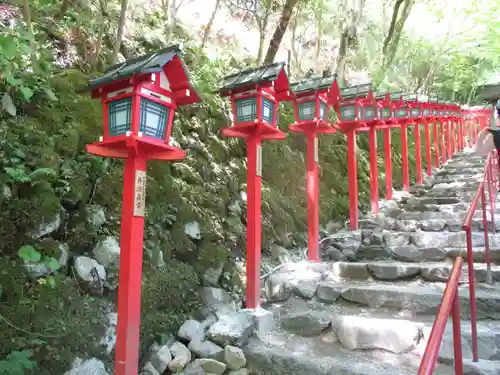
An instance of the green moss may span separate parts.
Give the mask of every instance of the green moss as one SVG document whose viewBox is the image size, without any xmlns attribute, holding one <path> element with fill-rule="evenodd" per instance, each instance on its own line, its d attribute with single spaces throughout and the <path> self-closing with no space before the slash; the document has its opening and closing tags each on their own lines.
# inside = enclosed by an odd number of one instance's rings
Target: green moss
<svg viewBox="0 0 500 375">
<path fill-rule="evenodd" d="M 193 268 L 185 263 L 170 261 L 163 268 L 159 269 L 148 267 L 144 268 L 141 311 L 142 313 L 141 330 L 142 346 L 143 351 L 147 349 L 157 335 L 168 333 L 175 333 L 182 323 L 194 312 L 200 308 L 200 297 L 198 292 L 198 288 L 200 283 L 199 279 Z"/>
<path fill-rule="evenodd" d="M 4 257 L 0 259 L 1 284 L 5 292 L 5 299 L 0 302 L 0 312 L 5 320 L 0 331 L 0 357 L 4 356 L 10 352 L 27 349 L 35 349 L 35 359 L 37 363 L 37 374 L 43 375 L 60 374 L 65 373 L 76 355 L 85 356 L 99 355 L 102 351 L 98 346 L 97 337 L 101 337 L 104 332 L 105 315 L 107 307 L 104 301 L 81 295 L 78 287 L 73 279 L 60 275 L 56 275 L 54 289 L 47 285 L 41 285 L 28 279 L 18 264 Z"/>
</svg>

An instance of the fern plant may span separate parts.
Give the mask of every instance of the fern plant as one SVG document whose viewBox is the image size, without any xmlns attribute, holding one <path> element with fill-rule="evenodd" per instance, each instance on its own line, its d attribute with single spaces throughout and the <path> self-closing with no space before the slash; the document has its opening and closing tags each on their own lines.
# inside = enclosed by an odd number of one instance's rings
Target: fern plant
<svg viewBox="0 0 500 375">
<path fill-rule="evenodd" d="M 0 361 L 0 375 L 23 375 L 27 374 L 30 370 L 34 370 L 36 367 L 36 362 L 31 359 L 33 356 L 33 351 L 29 350 L 22 351 L 14 351 L 9 354 L 6 358 Z"/>
</svg>

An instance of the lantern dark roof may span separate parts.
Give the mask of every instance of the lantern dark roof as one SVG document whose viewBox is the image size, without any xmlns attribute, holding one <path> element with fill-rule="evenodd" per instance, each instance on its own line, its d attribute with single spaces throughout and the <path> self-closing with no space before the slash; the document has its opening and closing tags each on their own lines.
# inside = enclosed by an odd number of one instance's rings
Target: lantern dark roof
<svg viewBox="0 0 500 375">
<path fill-rule="evenodd" d="M 500 99 L 500 71 L 494 75 L 482 85 L 478 87 L 479 97 L 484 100 L 493 103 Z"/>
<path fill-rule="evenodd" d="M 379 92 L 381 93 L 376 93 L 375 98 L 376 100 L 380 100 L 385 99 L 388 93 L 389 92 Z"/>
<path fill-rule="evenodd" d="M 390 100 L 392 101 L 399 100 L 401 99 L 403 95 L 402 92 L 398 92 L 394 93 L 390 93 Z"/>
<path fill-rule="evenodd" d="M 157 51 L 152 52 L 142 56 L 114 65 L 108 69 L 103 76 L 94 79 L 88 80 L 88 88 L 92 90 L 96 88 L 110 83 L 114 81 L 125 79 L 135 74 L 148 73 L 155 73 L 161 71 L 164 66 L 171 61 L 174 57 L 179 55 L 181 51 L 181 47 L 178 45 L 173 45 Z"/>
<path fill-rule="evenodd" d="M 406 101 L 412 102 L 417 101 L 417 94 L 404 94 L 403 96 L 403 100 Z"/>
<path fill-rule="evenodd" d="M 341 98 L 344 99 L 352 99 L 360 97 L 367 97 L 372 87 L 372 83 L 367 83 L 369 84 L 365 84 L 354 86 L 343 88 L 341 91 Z"/>
<path fill-rule="evenodd" d="M 321 90 L 325 90 L 329 89 L 332 85 L 336 78 L 336 74 L 326 77 L 313 77 L 302 80 L 294 83 L 290 85 L 291 90 L 295 93 L 304 93 L 310 91 Z"/>
<path fill-rule="evenodd" d="M 284 71 L 286 64 L 285 62 L 279 62 L 268 65 L 259 67 L 260 68 L 248 69 L 223 78 L 219 92 L 221 95 L 225 95 L 230 91 L 241 89 L 260 83 L 276 81 L 280 77 L 280 73 L 284 73 L 284 77 L 286 80 L 286 85 L 288 89 L 288 80 Z"/>
</svg>

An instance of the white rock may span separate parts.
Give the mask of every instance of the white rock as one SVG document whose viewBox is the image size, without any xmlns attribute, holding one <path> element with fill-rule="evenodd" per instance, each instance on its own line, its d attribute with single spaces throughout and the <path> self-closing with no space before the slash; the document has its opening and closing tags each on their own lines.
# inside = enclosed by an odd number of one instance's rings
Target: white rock
<svg viewBox="0 0 500 375">
<path fill-rule="evenodd" d="M 168 366 L 172 359 L 172 356 L 169 350 L 168 346 L 164 345 L 154 354 L 153 355 L 150 360 L 155 369 L 161 374 L 166 370 Z"/>
<path fill-rule="evenodd" d="M 201 231 L 200 224 L 196 221 L 192 221 L 194 222 L 186 223 L 185 226 L 184 231 L 186 235 L 193 239 L 197 240 L 201 239 Z"/>
<path fill-rule="evenodd" d="M 151 362 L 147 362 L 143 369 L 142 375 L 161 375 L 154 367 Z"/>
<path fill-rule="evenodd" d="M 28 236 L 32 239 L 37 239 L 54 232 L 58 230 L 61 224 L 61 212 L 59 212 L 49 220 L 45 221 L 40 224 L 35 228 L 28 233 Z"/>
<path fill-rule="evenodd" d="M 89 207 L 87 219 L 94 227 L 99 227 L 103 225 L 106 221 L 106 218 L 105 213 L 103 208 L 98 206 L 94 206 L 90 208 Z"/>
<path fill-rule="evenodd" d="M 200 364 L 200 365 L 206 373 L 220 374 L 224 373 L 226 369 L 226 365 L 225 364 L 214 359 L 213 359 L 204 358 L 199 360 Z"/>
<path fill-rule="evenodd" d="M 179 342 L 175 342 L 169 348 L 170 352 L 174 358 L 168 365 L 169 370 L 173 372 L 178 372 L 184 368 L 191 360 L 191 353 L 189 349 L 183 344 Z"/>
<path fill-rule="evenodd" d="M 87 283 L 93 287 L 97 287 L 100 280 L 101 284 L 106 280 L 106 272 L 104 267 L 95 260 L 91 258 L 84 256 L 80 256 L 75 258 L 74 265 L 75 272 L 77 276 L 83 281 Z M 95 276 L 95 271 L 97 271 L 98 278 L 99 280 L 96 280 Z"/>
<path fill-rule="evenodd" d="M 197 338 L 202 341 L 205 339 L 205 329 L 201 323 L 195 320 L 190 319 L 184 322 L 183 324 L 179 329 L 177 334 L 180 338 L 189 342 Z"/>
<path fill-rule="evenodd" d="M 65 373 L 64 375 L 109 375 L 105 368 L 104 363 L 98 359 L 92 358 L 87 360 L 83 360 L 77 357 L 73 362 L 71 370 Z"/>
<path fill-rule="evenodd" d="M 110 354 L 114 348 L 116 343 L 116 330 L 118 313 L 114 312 L 109 312 L 108 315 L 108 327 L 104 336 L 100 339 L 100 344 L 105 347 L 106 353 Z"/>
<path fill-rule="evenodd" d="M 107 236 L 104 240 L 100 241 L 94 249 L 93 253 L 97 261 L 106 267 L 112 266 L 117 267 L 119 266 L 120 256 L 120 246 L 118 242 L 115 237 L 111 236 Z"/>
<path fill-rule="evenodd" d="M 244 368 L 241 368 L 241 369 L 234 371 L 230 371 L 229 370 L 228 375 L 249 375 L 249 373 L 248 369 Z"/>
<path fill-rule="evenodd" d="M 240 348 L 229 345 L 225 347 L 224 360 L 227 365 L 228 369 L 233 370 L 238 370 L 246 365 L 246 358 L 243 352 Z"/>
<path fill-rule="evenodd" d="M 423 325 L 404 320 L 381 319 L 353 316 L 339 316 L 332 318 L 331 323 L 332 327 L 342 345 L 349 350 L 362 349 L 381 349 L 396 353 L 402 353 L 414 349 L 422 337 Z"/>
</svg>

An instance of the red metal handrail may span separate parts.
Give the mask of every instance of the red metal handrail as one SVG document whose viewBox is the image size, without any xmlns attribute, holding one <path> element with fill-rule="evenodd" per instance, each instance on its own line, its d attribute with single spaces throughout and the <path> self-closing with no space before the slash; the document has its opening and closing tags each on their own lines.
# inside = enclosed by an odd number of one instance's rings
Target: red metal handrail
<svg viewBox="0 0 500 375">
<path fill-rule="evenodd" d="M 470 306 L 472 350 L 473 361 L 478 362 L 477 318 L 476 311 L 475 281 L 472 240 L 472 222 L 480 200 L 481 200 L 482 217 L 485 247 L 485 260 L 487 267 L 487 281 L 491 283 L 491 262 L 489 250 L 488 224 L 486 200 L 486 186 L 488 193 L 491 225 L 495 231 L 495 212 L 497 185 L 499 178 L 498 152 L 493 151 L 487 157 L 484 169 L 483 178 L 478 187 L 474 198 L 469 207 L 463 223 L 463 229 L 466 233 L 468 273 Z M 462 349 L 460 328 L 460 304 L 458 289 L 464 259 L 460 256 L 455 261 L 451 275 L 447 283 L 441 304 L 437 315 L 418 371 L 418 375 L 428 375 L 432 374 L 437 363 L 438 355 L 447 321 L 452 312 L 453 325 L 454 361 L 456 375 L 463 375 Z"/>
<path fill-rule="evenodd" d="M 462 349 L 461 338 L 460 313 L 460 300 L 458 292 L 458 287 L 462 271 L 463 259 L 460 255 L 455 261 L 452 272 L 446 286 L 440 307 L 422 358 L 418 372 L 418 375 L 432 375 L 437 362 L 439 352 L 445 329 L 450 313 L 452 313 L 453 325 L 454 358 L 455 372 L 456 375 L 463 375 Z"/>
</svg>

